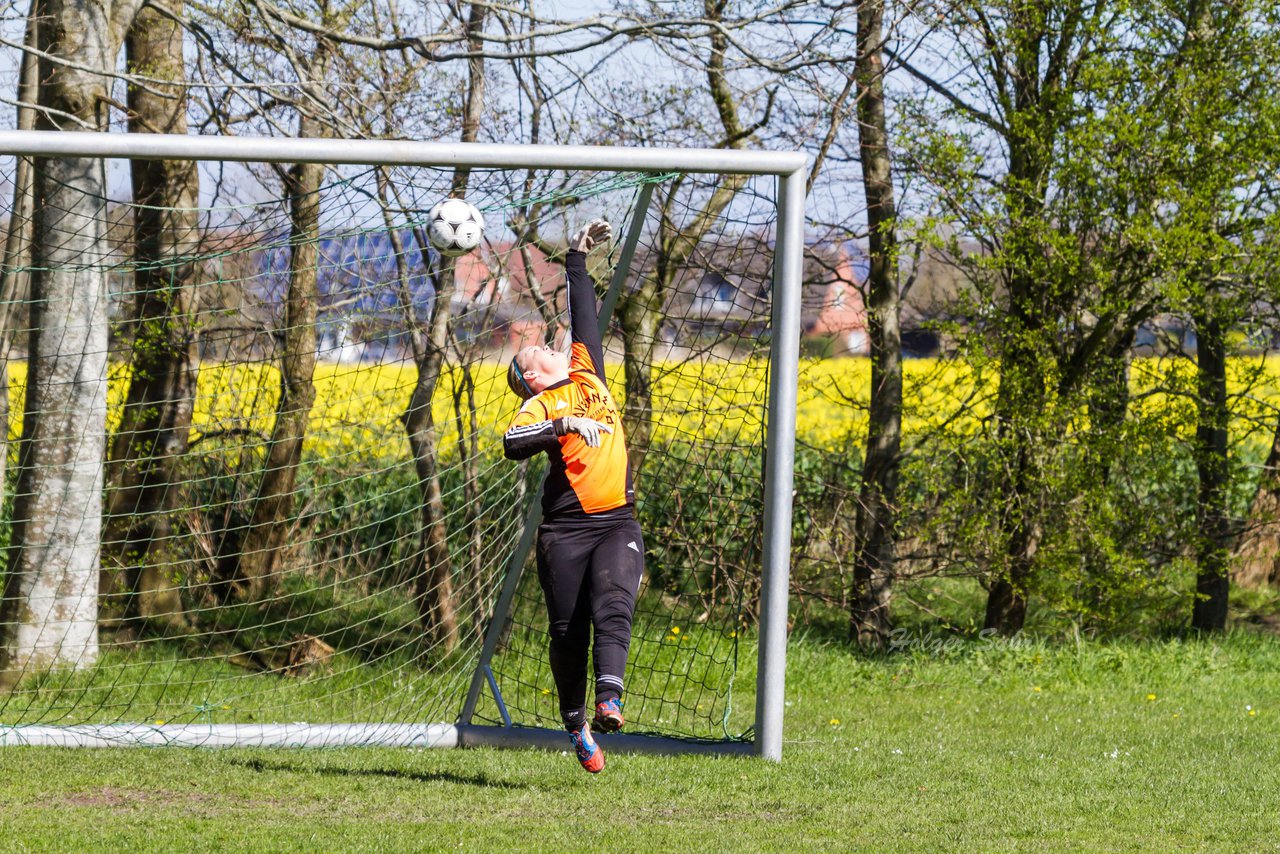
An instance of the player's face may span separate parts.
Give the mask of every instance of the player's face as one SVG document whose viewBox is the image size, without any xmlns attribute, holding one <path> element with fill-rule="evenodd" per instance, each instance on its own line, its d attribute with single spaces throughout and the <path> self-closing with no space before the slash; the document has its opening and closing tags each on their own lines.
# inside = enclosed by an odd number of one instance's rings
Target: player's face
<svg viewBox="0 0 1280 854">
<path fill-rule="evenodd" d="M 556 377 L 568 371 L 568 359 L 564 354 L 548 346 L 529 346 L 520 351 L 518 358 L 519 365 L 526 371 L 535 371 L 544 381 L 552 377 Z"/>
</svg>

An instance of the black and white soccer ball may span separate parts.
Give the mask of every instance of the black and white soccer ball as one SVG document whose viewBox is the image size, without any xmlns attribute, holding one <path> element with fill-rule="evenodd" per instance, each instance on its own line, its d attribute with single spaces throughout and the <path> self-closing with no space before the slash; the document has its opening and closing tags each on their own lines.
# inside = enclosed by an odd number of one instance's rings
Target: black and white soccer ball
<svg viewBox="0 0 1280 854">
<path fill-rule="evenodd" d="M 444 255 L 452 257 L 463 255 L 475 249 L 482 239 L 484 225 L 482 216 L 476 207 L 461 199 L 449 198 L 437 203 L 429 212 L 428 238 L 433 247 Z"/>
</svg>

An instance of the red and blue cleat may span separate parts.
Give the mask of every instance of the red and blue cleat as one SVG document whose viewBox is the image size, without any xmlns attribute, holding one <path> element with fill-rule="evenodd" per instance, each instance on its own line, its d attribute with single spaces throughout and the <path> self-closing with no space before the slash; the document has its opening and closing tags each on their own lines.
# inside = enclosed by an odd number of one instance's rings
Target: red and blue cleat
<svg viewBox="0 0 1280 854">
<path fill-rule="evenodd" d="M 613 698 L 596 704 L 596 710 L 593 725 L 596 730 L 607 733 L 618 732 L 625 726 L 621 699 Z"/>
<path fill-rule="evenodd" d="M 590 727 L 584 722 L 581 728 L 569 731 L 570 738 L 579 762 L 585 770 L 591 773 L 599 773 L 605 767 L 605 757 L 603 749 L 597 744 L 591 734 Z"/>
</svg>

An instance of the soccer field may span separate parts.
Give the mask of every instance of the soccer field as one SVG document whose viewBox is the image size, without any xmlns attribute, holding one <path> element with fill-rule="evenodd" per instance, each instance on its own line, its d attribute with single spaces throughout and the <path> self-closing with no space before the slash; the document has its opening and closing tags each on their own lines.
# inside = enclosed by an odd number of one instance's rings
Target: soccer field
<svg viewBox="0 0 1280 854">
<path fill-rule="evenodd" d="M 1237 631 L 1218 641 L 1052 645 L 1022 639 L 999 644 L 902 635 L 903 650 L 874 660 L 833 645 L 799 637 L 791 648 L 786 746 L 782 765 L 742 759 L 615 755 L 602 775 L 587 776 L 570 755 L 532 751 L 253 751 L 8 749 L 0 752 L 0 850 L 276 851 L 555 850 L 679 851 L 832 850 L 1272 850 L 1280 833 L 1274 798 L 1279 791 L 1280 640 Z"/>
</svg>

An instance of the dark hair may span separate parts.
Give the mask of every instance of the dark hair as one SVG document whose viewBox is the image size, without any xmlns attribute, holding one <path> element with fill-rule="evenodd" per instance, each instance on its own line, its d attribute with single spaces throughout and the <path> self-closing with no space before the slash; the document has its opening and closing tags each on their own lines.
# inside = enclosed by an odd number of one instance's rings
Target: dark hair
<svg viewBox="0 0 1280 854">
<path fill-rule="evenodd" d="M 535 395 L 525 379 L 521 368 L 518 362 L 518 353 L 512 359 L 507 372 L 507 382 L 510 390 L 522 399 L 527 400 Z"/>
</svg>

